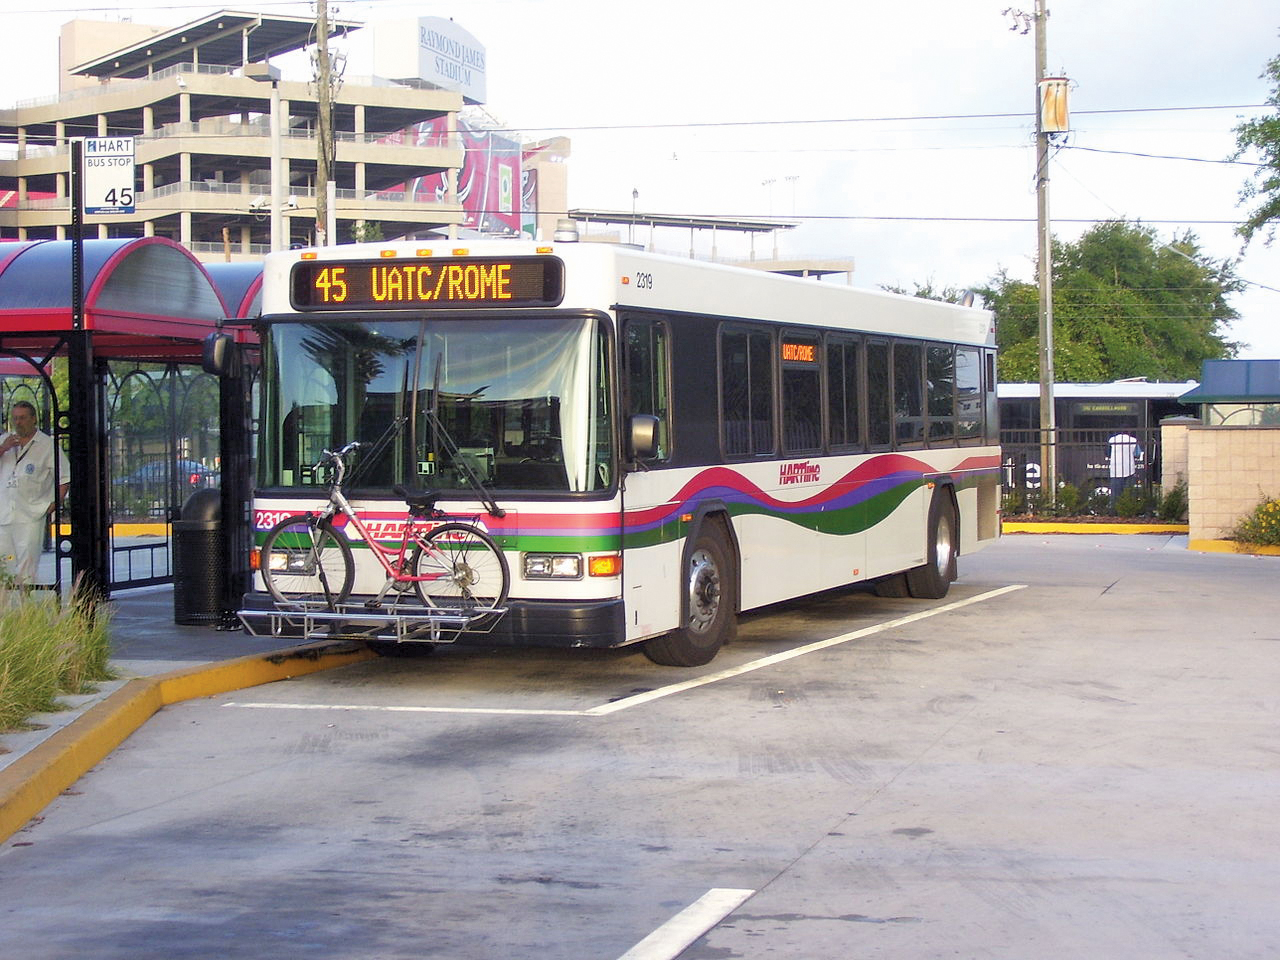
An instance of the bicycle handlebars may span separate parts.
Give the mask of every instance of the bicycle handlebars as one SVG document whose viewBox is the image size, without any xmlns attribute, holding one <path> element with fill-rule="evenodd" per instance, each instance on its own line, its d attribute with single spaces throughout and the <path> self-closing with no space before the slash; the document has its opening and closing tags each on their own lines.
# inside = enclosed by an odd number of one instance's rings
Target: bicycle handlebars
<svg viewBox="0 0 1280 960">
<path fill-rule="evenodd" d="M 334 465 L 335 469 L 334 486 L 341 486 L 346 470 L 345 456 L 368 444 L 357 441 L 351 441 L 336 452 L 326 449 L 322 450 L 321 458 L 315 463 L 315 468 L 319 469 L 327 461 L 331 461 Z"/>
</svg>

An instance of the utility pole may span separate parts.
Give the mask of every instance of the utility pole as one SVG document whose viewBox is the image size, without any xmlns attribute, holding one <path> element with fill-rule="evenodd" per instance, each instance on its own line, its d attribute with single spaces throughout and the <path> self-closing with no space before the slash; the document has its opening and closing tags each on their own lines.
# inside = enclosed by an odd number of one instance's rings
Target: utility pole
<svg viewBox="0 0 1280 960">
<path fill-rule="evenodd" d="M 315 56 L 317 95 L 317 168 L 315 187 L 316 217 L 315 222 L 315 246 L 326 246 L 334 239 L 327 236 L 328 216 L 328 185 L 332 177 L 334 139 L 332 131 L 332 70 L 328 47 L 329 27 L 327 11 L 327 0 L 317 0 L 317 46 Z"/>
<path fill-rule="evenodd" d="M 1047 17 L 1046 0 L 1036 0 L 1034 17 L 1035 33 L 1036 99 L 1035 103 L 1037 162 L 1036 182 L 1037 194 L 1039 312 L 1040 429 L 1041 433 L 1041 488 L 1048 504 L 1056 503 L 1056 416 L 1054 396 L 1053 315 L 1052 284 L 1052 247 L 1049 205 L 1049 132 L 1045 128 L 1042 87 L 1047 75 Z"/>
</svg>

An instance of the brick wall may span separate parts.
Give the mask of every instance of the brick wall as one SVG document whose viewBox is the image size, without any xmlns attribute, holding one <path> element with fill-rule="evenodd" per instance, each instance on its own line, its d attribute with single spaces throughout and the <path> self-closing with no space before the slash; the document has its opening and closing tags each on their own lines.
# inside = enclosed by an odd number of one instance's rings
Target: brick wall
<svg viewBox="0 0 1280 960">
<path fill-rule="evenodd" d="M 1189 426 L 1174 424 L 1162 431 L 1163 443 L 1179 443 L 1178 432 L 1183 431 L 1186 437 L 1186 475 L 1188 483 L 1190 540 L 1227 538 L 1240 518 L 1254 508 L 1262 497 L 1280 497 L 1280 427 Z M 1175 478 L 1165 445 L 1165 483 L 1170 483 Z"/>
</svg>

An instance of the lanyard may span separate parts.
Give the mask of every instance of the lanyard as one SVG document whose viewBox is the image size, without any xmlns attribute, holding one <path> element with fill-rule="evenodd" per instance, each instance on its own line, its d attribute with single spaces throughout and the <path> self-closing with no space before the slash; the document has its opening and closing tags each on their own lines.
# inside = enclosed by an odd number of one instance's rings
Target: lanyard
<svg viewBox="0 0 1280 960">
<path fill-rule="evenodd" d="M 20 453 L 16 456 L 14 467 L 15 474 L 18 467 L 30 451 L 35 438 L 33 436 L 22 448 Z"/>
</svg>

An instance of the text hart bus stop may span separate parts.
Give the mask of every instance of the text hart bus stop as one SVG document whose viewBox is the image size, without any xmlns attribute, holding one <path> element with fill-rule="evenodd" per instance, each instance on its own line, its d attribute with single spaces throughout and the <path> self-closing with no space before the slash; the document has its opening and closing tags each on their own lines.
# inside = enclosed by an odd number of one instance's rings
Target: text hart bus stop
<svg viewBox="0 0 1280 960">
<path fill-rule="evenodd" d="M 108 385 L 121 381 L 118 373 L 149 365 L 192 373 L 198 369 L 205 339 L 220 329 L 224 320 L 252 317 L 259 311 L 261 264 L 200 264 L 182 245 L 162 237 L 84 241 L 83 323 L 75 324 L 72 305 L 72 242 L 57 239 L 0 243 L 0 360 L 5 384 L 23 383 L 42 400 L 40 426 L 67 449 L 72 473 L 72 491 L 55 516 L 53 576 L 41 585 L 61 591 L 69 586 L 64 568 L 69 562 L 71 578 L 85 578 L 107 595 L 113 588 L 171 579 L 167 569 L 141 578 L 120 571 L 112 561 L 132 548 L 115 543 L 109 480 L 128 466 L 111 461 Z M 217 379 L 216 422 L 205 425 L 221 437 L 217 502 L 222 517 L 237 518 L 245 511 L 249 492 L 249 372 L 246 364 L 243 376 Z M 222 611 L 233 610 L 247 582 L 247 524 L 228 523 L 220 539 L 227 575 L 221 578 Z M 245 326 L 226 328 L 235 338 L 247 338 Z M 159 519 L 164 530 L 176 517 L 171 509 Z M 5 403 L 18 397 L 14 389 L 4 390 Z"/>
</svg>

